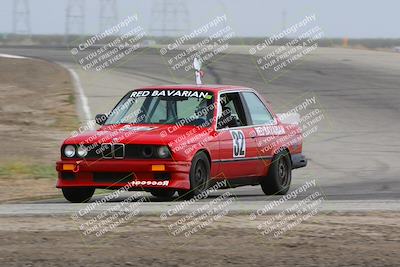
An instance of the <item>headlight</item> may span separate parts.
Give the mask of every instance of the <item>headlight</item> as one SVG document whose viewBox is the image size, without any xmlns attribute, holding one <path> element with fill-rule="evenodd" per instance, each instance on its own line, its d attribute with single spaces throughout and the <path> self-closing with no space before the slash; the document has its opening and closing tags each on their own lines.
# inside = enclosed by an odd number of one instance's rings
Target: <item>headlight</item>
<svg viewBox="0 0 400 267">
<path fill-rule="evenodd" d="M 144 148 L 143 146 L 142 153 L 142 154 L 145 158 L 149 158 L 153 156 L 153 147 L 151 146 L 145 146 Z"/>
<path fill-rule="evenodd" d="M 166 146 L 160 146 L 157 150 L 158 157 L 161 158 L 166 158 L 170 156 L 170 152 L 168 147 Z"/>
<path fill-rule="evenodd" d="M 66 157 L 70 157 L 70 158 L 74 156 L 75 154 L 75 147 L 72 145 L 67 145 L 64 149 L 64 154 Z"/>
<path fill-rule="evenodd" d="M 86 147 L 84 146 L 79 146 L 77 150 L 77 153 L 79 157 L 85 157 L 88 153 L 88 151 Z"/>
</svg>

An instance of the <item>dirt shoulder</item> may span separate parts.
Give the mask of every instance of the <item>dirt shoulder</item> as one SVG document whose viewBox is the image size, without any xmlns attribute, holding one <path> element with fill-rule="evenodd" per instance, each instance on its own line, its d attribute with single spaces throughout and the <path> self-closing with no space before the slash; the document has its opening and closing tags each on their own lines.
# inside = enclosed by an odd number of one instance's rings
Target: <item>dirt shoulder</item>
<svg viewBox="0 0 400 267">
<path fill-rule="evenodd" d="M 248 266 L 393 266 L 399 263 L 400 237 L 399 229 L 400 223 L 400 213 L 376 212 L 374 213 L 341 213 L 319 214 L 303 222 L 277 238 L 267 238 L 261 235 L 257 227 L 260 221 L 249 221 L 248 216 L 226 216 L 188 238 L 173 238 L 165 223 L 161 223 L 159 217 L 146 216 L 137 218 L 131 222 L 97 238 L 83 236 L 70 217 L 0 217 L 0 239 L 8 241 L 0 243 L 0 259 L 5 266 L 207 266 L 223 266 L 227 265 Z"/>
<path fill-rule="evenodd" d="M 56 195 L 60 193 L 54 188 L 55 182 L 55 162 L 59 156 L 59 146 L 63 139 L 79 125 L 75 110 L 73 85 L 68 72 L 60 66 L 41 60 L 0 58 L 0 145 L 2 149 L 0 156 L 0 202 L 22 198 L 38 198 L 48 195 Z"/>
</svg>

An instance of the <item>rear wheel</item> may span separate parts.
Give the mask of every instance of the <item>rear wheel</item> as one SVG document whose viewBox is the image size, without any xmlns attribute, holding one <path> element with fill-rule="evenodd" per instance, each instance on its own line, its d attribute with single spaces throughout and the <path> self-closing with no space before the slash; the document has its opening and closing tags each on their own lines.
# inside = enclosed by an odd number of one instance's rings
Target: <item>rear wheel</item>
<svg viewBox="0 0 400 267">
<path fill-rule="evenodd" d="M 69 201 L 73 203 L 81 203 L 88 202 L 91 198 L 95 192 L 95 188 L 87 187 L 79 187 L 75 188 L 62 188 L 62 191 L 65 198 Z"/>
<path fill-rule="evenodd" d="M 153 190 L 149 192 L 154 196 L 161 199 L 172 199 L 175 194 L 176 191 L 174 190 Z"/>
<path fill-rule="evenodd" d="M 207 157 L 204 153 L 201 152 L 196 154 L 192 161 L 191 167 L 189 175 L 190 183 L 190 190 L 182 190 L 178 191 L 179 196 L 189 199 L 199 194 L 208 189 L 209 183 L 210 169 L 210 165 L 209 161 Z"/>
<path fill-rule="evenodd" d="M 291 180 L 291 170 L 292 172 L 291 162 L 289 156 L 287 152 L 284 151 L 279 153 L 274 157 L 272 162 L 269 168 L 267 176 L 262 179 L 261 183 L 261 187 L 263 191 L 266 195 L 278 194 L 279 195 L 285 195 L 289 191 Z"/>
</svg>

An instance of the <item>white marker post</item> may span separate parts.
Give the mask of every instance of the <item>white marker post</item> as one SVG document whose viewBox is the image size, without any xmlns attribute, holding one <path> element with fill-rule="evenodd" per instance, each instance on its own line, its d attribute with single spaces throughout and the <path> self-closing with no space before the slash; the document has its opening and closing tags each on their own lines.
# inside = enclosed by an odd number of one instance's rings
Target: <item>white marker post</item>
<svg viewBox="0 0 400 267">
<path fill-rule="evenodd" d="M 201 85 L 202 83 L 201 79 L 204 75 L 204 73 L 201 69 L 202 64 L 200 60 L 198 58 L 194 58 L 193 67 L 194 65 L 195 73 L 195 81 L 197 85 Z"/>
</svg>

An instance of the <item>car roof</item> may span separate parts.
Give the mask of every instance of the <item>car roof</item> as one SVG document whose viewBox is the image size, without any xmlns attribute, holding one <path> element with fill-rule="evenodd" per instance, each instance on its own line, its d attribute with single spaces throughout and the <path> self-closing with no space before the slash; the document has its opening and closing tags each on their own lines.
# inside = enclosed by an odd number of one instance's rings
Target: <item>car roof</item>
<svg viewBox="0 0 400 267">
<path fill-rule="evenodd" d="M 251 89 L 243 86 L 229 85 L 219 85 L 221 84 L 213 85 L 203 85 L 183 84 L 175 85 L 166 85 L 152 86 L 142 87 L 134 90 L 143 90 L 141 89 L 155 90 L 159 89 L 166 90 L 170 89 L 171 90 L 197 90 L 201 91 L 203 90 L 207 90 L 215 92 L 230 90 Z"/>
</svg>

